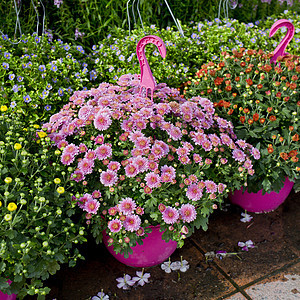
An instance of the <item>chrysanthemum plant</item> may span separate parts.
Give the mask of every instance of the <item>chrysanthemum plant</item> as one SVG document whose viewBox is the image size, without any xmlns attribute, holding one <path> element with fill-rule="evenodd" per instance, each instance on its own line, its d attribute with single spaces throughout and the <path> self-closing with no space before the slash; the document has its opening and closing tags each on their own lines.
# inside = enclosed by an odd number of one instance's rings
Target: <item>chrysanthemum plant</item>
<svg viewBox="0 0 300 300">
<path fill-rule="evenodd" d="M 299 57 L 291 55 L 281 56 L 276 64 L 270 62 L 273 53 L 266 53 L 262 50 L 246 50 L 242 47 L 239 51 L 223 52 L 219 62 L 210 62 L 204 65 L 186 85 L 185 92 L 189 98 L 199 94 L 203 97 L 213 98 L 215 111 L 219 116 L 229 119 L 233 124 L 238 138 L 250 143 L 260 150 L 261 154 L 260 160 L 256 161 L 253 167 L 255 171 L 254 176 L 248 177 L 247 186 L 248 191 L 255 192 L 263 188 L 263 192 L 279 191 L 282 187 L 286 177 L 295 182 L 294 188 L 299 191 L 299 172 L 300 168 L 299 157 L 299 117 L 300 105 L 298 88 L 300 81 L 299 76 L 300 70 Z"/>
<path fill-rule="evenodd" d="M 67 189 L 69 181 L 62 167 L 57 164 L 59 157 L 54 154 L 54 149 L 49 149 L 46 134 L 38 129 L 39 125 L 26 126 L 21 120 L 20 116 L 15 114 L 10 115 L 3 111 L 0 116 L 0 258 L 0 291 L 6 294 L 16 293 L 19 299 L 23 299 L 27 294 L 43 300 L 50 290 L 43 282 L 60 269 L 60 264 L 67 263 L 71 266 L 75 266 L 77 259 L 82 258 L 75 244 L 87 241 L 84 237 L 85 229 L 80 223 L 74 220 L 75 211 L 70 202 L 70 193 Z"/>
<path fill-rule="evenodd" d="M 100 242 L 104 229 L 109 236 L 109 244 L 114 246 L 115 253 L 122 252 L 126 256 L 132 251 L 130 247 L 140 244 L 151 230 L 148 225 L 160 225 L 165 240 L 176 240 L 180 248 L 185 238 L 193 233 L 195 228 L 207 228 L 208 218 L 213 209 L 221 206 L 223 199 L 231 188 L 240 188 L 247 180 L 248 174 L 253 175 L 252 160 L 260 158 L 259 150 L 247 143 L 236 139 L 232 123 L 216 115 L 213 103 L 206 98 L 198 97 L 186 99 L 175 89 L 170 88 L 163 83 L 157 84 L 154 91 L 153 100 L 146 94 L 140 94 L 140 76 L 128 74 L 120 77 L 116 84 L 103 83 L 97 88 L 86 91 L 77 91 L 70 98 L 70 102 L 64 106 L 60 112 L 52 116 L 44 126 L 54 144 L 61 150 L 61 164 L 72 167 L 73 171 L 70 177 L 76 184 L 73 189 L 78 192 L 73 199 L 84 212 L 87 224 L 91 226 L 94 237 Z"/>
</svg>

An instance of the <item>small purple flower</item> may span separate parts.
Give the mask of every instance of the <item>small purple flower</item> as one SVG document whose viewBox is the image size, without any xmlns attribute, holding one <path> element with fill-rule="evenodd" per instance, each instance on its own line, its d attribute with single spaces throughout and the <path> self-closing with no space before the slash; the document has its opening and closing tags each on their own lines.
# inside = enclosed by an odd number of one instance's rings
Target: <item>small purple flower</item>
<svg viewBox="0 0 300 300">
<path fill-rule="evenodd" d="M 135 281 L 130 278 L 132 277 L 127 274 L 124 274 L 124 277 L 117 278 L 116 281 L 118 282 L 117 287 L 119 288 L 123 288 L 121 289 L 127 290 L 136 283 L 135 282 Z"/>
<path fill-rule="evenodd" d="M 45 108 L 45 110 L 50 111 L 51 109 L 51 105 L 47 105 L 43 108 Z"/>
<path fill-rule="evenodd" d="M 9 76 L 9 80 L 13 80 L 15 78 L 15 74 L 9 74 L 8 78 Z"/>
<path fill-rule="evenodd" d="M 3 68 L 6 70 L 10 69 L 9 68 L 9 64 L 4 62 L 5 63 L 2 63 Z"/>
<path fill-rule="evenodd" d="M 29 103 L 31 100 L 30 96 L 28 95 L 27 95 L 23 97 L 25 103 Z"/>
<path fill-rule="evenodd" d="M 241 216 L 244 217 L 239 220 L 244 223 L 249 222 L 251 221 L 253 217 L 250 215 L 246 213 L 241 213 Z"/>
</svg>

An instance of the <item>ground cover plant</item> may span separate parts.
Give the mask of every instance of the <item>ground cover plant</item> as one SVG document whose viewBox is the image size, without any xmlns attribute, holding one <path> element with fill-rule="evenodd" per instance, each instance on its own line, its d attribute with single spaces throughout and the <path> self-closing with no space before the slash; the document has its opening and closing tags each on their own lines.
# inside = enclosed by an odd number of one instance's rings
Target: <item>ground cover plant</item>
<svg viewBox="0 0 300 300">
<path fill-rule="evenodd" d="M 38 124 L 28 126 L 20 121 L 19 115 L 8 115 L 6 106 L 1 106 L 0 125 L 0 217 L 0 290 L 6 294 L 16 293 L 20 299 L 27 295 L 36 295 L 41 300 L 51 290 L 42 283 L 60 269 L 60 265 L 64 263 L 75 266 L 77 259 L 83 258 L 75 246 L 85 241 L 85 231 L 78 219 L 74 219 L 74 206 L 71 201 L 71 183 L 62 167 L 57 164 L 59 157 L 49 148 L 46 134 L 41 131 Z M 9 286 L 8 280 L 13 281 Z"/>
</svg>

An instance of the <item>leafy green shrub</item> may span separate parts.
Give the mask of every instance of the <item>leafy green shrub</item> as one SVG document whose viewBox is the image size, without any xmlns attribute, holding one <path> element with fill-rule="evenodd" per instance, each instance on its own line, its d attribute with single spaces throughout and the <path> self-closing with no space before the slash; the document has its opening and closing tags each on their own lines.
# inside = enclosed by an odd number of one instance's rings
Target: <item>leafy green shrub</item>
<svg viewBox="0 0 300 300">
<path fill-rule="evenodd" d="M 75 266 L 77 258 L 82 258 L 75 244 L 85 242 L 84 230 L 78 221 L 74 219 L 74 204 L 71 199 L 69 179 L 61 167 L 57 164 L 59 157 L 50 148 L 45 132 L 37 131 L 38 125 L 26 126 L 20 121 L 18 115 L 9 116 L 5 113 L 0 116 L 0 233 L 0 290 L 5 293 L 16 293 L 21 300 L 25 295 L 39 295 L 40 300 L 49 292 L 49 288 L 43 286 L 43 281 L 60 269 L 60 264 L 69 262 L 69 266 Z M 7 280 L 9 279 L 13 282 L 9 287 Z M 5 106 L 1 106 L 1 111 L 6 111 Z"/>
</svg>

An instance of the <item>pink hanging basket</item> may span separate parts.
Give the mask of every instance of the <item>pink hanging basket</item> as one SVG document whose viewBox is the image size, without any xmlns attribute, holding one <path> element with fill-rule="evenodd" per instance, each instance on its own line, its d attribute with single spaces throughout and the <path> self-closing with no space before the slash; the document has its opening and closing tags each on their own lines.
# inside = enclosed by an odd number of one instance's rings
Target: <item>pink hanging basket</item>
<svg viewBox="0 0 300 300">
<path fill-rule="evenodd" d="M 10 295 L 6 294 L 5 294 L 0 291 L 0 300 L 16 300 L 17 295 L 15 294 Z M 11 282 L 12 281 L 8 280 L 8 283 L 11 284 Z"/>
<path fill-rule="evenodd" d="M 229 194 L 229 198 L 233 204 L 239 205 L 244 209 L 250 212 L 261 213 L 271 212 L 277 208 L 283 203 L 288 196 L 295 182 L 291 182 L 287 177 L 282 188 L 279 193 L 273 192 L 267 193 L 263 195 L 261 190 L 256 193 L 250 193 L 245 190 L 244 194 L 242 189 L 234 191 L 233 194 Z"/>
<path fill-rule="evenodd" d="M 162 239 L 163 232 L 160 232 L 160 225 L 155 226 L 149 226 L 152 230 L 144 240 L 142 245 L 138 244 L 132 248 L 133 252 L 127 259 L 121 253 L 115 254 L 113 246 L 108 246 L 108 242 L 109 236 L 103 231 L 103 241 L 106 247 L 111 254 L 119 261 L 124 264 L 128 266 L 135 267 L 149 267 L 157 265 L 163 262 L 170 257 L 171 254 L 176 250 L 177 246 L 177 242 L 171 240 L 167 242 Z"/>
</svg>

